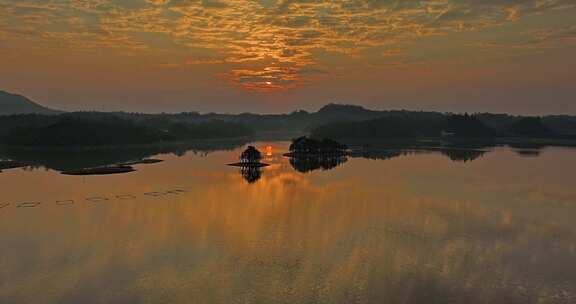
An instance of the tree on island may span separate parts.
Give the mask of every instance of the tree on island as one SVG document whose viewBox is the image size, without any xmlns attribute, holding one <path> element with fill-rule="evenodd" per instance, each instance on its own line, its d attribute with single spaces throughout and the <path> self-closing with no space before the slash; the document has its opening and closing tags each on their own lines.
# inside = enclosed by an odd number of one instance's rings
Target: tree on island
<svg viewBox="0 0 576 304">
<path fill-rule="evenodd" d="M 310 138 L 304 136 L 294 139 L 293 139 L 292 143 L 289 148 L 292 153 L 299 154 L 343 154 L 348 147 L 345 145 L 330 139 L 326 139 L 318 140 Z"/>
<path fill-rule="evenodd" d="M 310 139 L 305 136 L 303 136 L 292 140 L 292 142 L 289 148 L 290 152 L 303 153 L 314 153 L 318 151 L 319 147 L 319 143 L 315 140 Z"/>
<path fill-rule="evenodd" d="M 240 162 L 243 163 L 258 163 L 262 160 L 262 155 L 260 151 L 258 150 L 253 146 L 248 146 L 246 150 L 241 154 L 240 158 Z"/>
</svg>

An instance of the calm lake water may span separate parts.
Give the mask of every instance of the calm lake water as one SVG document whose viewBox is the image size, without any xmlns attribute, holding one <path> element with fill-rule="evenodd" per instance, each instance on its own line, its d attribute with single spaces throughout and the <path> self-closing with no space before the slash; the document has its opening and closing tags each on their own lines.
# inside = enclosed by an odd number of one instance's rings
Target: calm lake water
<svg viewBox="0 0 576 304">
<path fill-rule="evenodd" d="M 481 150 L 439 150 L 363 152 L 344 160 L 321 163 L 292 163 L 282 155 L 288 149 L 286 142 L 259 142 L 254 144 L 269 155 L 263 160 L 272 165 L 257 172 L 224 165 L 235 161 L 244 147 L 235 145 L 224 151 L 193 151 L 156 155 L 163 163 L 135 165 L 137 172 L 105 176 L 65 176 L 54 170 L 84 157 L 78 152 L 46 157 L 44 164 L 31 168 L 3 170 L 0 175 L 0 303 L 408 303 L 576 303 L 576 150 L 567 148 L 524 149 L 492 148 L 486 153 Z"/>
</svg>

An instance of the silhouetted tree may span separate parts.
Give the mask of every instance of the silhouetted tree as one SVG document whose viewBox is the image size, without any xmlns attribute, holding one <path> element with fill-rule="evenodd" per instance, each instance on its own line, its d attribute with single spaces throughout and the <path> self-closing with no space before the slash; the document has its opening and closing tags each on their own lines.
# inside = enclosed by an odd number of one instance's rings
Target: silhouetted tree
<svg viewBox="0 0 576 304">
<path fill-rule="evenodd" d="M 246 150 L 240 155 L 240 159 L 241 163 L 258 163 L 262 159 L 262 155 L 260 151 L 258 150 L 253 146 L 248 146 Z"/>
<path fill-rule="evenodd" d="M 347 146 L 330 139 L 326 139 L 318 140 L 310 138 L 305 136 L 293 139 L 292 143 L 289 148 L 292 153 L 297 154 L 327 154 L 342 155 L 347 148 Z"/>
</svg>

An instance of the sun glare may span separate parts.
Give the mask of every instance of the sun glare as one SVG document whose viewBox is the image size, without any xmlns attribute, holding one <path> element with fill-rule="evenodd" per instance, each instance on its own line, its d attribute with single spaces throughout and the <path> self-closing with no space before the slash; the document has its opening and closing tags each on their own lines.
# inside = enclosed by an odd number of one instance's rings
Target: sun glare
<svg viewBox="0 0 576 304">
<path fill-rule="evenodd" d="M 271 146 L 266 146 L 265 151 L 265 155 L 268 156 L 273 156 L 273 147 Z"/>
</svg>

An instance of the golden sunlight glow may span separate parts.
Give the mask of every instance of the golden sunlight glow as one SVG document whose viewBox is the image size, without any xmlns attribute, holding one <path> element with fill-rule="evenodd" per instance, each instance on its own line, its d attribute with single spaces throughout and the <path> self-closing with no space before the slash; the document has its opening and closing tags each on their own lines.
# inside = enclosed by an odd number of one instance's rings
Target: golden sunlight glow
<svg viewBox="0 0 576 304">
<path fill-rule="evenodd" d="M 108 80 L 120 90 L 128 86 L 111 79 L 113 75 L 124 82 L 164 92 L 171 90 L 177 92 L 199 87 L 203 97 L 213 96 L 216 88 L 227 88 L 236 93 L 301 91 L 323 96 L 328 91 L 338 98 L 343 96 L 333 91 L 351 92 L 363 100 L 390 97 L 382 88 L 388 79 L 408 79 L 399 85 L 389 84 L 392 88 L 409 90 L 419 84 L 410 83 L 431 70 L 437 71 L 430 81 L 450 81 L 464 70 L 471 75 L 479 74 L 489 80 L 482 69 L 513 71 L 504 65 L 513 62 L 534 64 L 535 73 L 545 74 L 538 66 L 546 67 L 554 60 L 571 62 L 576 39 L 576 25 L 574 21 L 576 2 L 564 0 L 487 1 L 467 0 L 404 1 L 346 0 L 287 1 L 283 0 L 121 0 L 30 0 L 22 1 L 0 0 L 0 64 L 5 76 L 0 81 L 10 88 L 57 87 L 62 91 L 75 86 L 80 74 L 91 81 L 81 82 L 87 89 L 96 90 L 96 85 Z M 568 83 L 573 75 L 550 67 L 554 77 Z M 508 77 L 517 83 L 531 73 L 517 71 Z M 66 77 L 29 76 L 39 69 L 48 75 L 59 73 Z M 79 90 L 76 95 L 89 96 L 88 92 Z M 266 95 L 257 95 L 262 101 Z"/>
<path fill-rule="evenodd" d="M 266 146 L 265 151 L 265 155 L 268 156 L 273 156 L 273 147 L 271 146 Z"/>
</svg>

